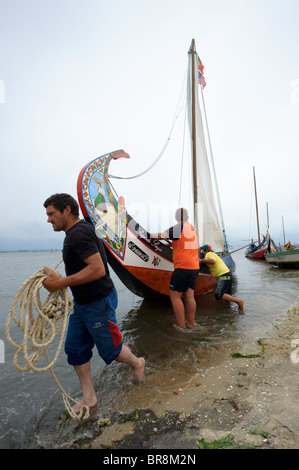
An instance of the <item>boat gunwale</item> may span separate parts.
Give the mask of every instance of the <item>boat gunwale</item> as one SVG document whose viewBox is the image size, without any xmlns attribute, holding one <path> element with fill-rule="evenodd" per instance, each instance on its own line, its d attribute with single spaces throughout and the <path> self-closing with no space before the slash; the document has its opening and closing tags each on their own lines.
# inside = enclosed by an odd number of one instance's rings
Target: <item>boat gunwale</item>
<svg viewBox="0 0 299 470">
<path fill-rule="evenodd" d="M 274 253 L 270 253 L 265 256 L 267 260 L 269 257 L 269 259 L 273 258 L 272 259 L 276 258 L 280 256 L 284 256 L 286 255 L 288 256 L 294 254 L 299 254 L 299 248 L 296 248 L 292 250 L 279 251 Z"/>
</svg>

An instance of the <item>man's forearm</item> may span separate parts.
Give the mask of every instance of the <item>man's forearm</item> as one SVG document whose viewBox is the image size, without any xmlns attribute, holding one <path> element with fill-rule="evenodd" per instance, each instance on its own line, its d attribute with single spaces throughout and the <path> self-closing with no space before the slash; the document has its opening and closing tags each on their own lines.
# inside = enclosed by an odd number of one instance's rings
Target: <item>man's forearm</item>
<svg viewBox="0 0 299 470">
<path fill-rule="evenodd" d="M 157 233 L 152 233 L 150 234 L 150 238 L 159 239 L 166 239 L 166 241 L 169 237 L 170 236 L 166 233 L 168 232 L 159 232 Z"/>
<path fill-rule="evenodd" d="M 104 276 L 106 272 L 105 267 L 99 254 L 94 255 L 84 260 L 88 264 L 83 269 L 74 274 L 67 276 L 63 277 L 59 277 L 54 271 L 47 267 L 44 268 L 48 276 L 46 280 L 43 283 L 44 287 L 51 292 L 61 289 L 78 285 L 86 284 L 99 279 Z"/>
<path fill-rule="evenodd" d="M 200 263 L 203 264 L 211 265 L 215 263 L 215 261 L 211 259 L 200 259 Z"/>
<path fill-rule="evenodd" d="M 88 265 L 80 271 L 74 274 L 65 277 L 59 278 L 59 283 L 60 287 L 58 288 L 70 287 L 78 285 L 86 284 L 99 279 L 105 275 L 105 269 L 98 268 L 94 268 L 93 266 Z"/>
</svg>

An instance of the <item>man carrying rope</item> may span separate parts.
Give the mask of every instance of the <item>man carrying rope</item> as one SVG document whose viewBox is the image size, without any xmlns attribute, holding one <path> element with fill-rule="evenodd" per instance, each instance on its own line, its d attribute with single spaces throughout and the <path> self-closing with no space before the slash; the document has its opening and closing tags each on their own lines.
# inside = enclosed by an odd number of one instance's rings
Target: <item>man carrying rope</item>
<svg viewBox="0 0 299 470">
<path fill-rule="evenodd" d="M 74 300 L 74 311 L 70 318 L 65 345 L 65 351 L 68 357 L 68 363 L 74 366 L 82 388 L 82 399 L 73 406 L 72 411 L 76 414 L 85 406 L 91 408 L 97 405 L 97 397 L 93 385 L 90 370 L 90 360 L 92 356 L 92 350 L 95 344 L 102 359 L 109 365 L 113 360 L 131 365 L 133 381 L 140 381 L 144 375 L 145 362 L 144 358 L 137 358 L 123 342 L 121 333 L 117 325 L 115 312 L 117 305 L 117 293 L 109 273 L 103 242 L 98 238 L 92 225 L 79 218 L 79 205 L 73 197 L 64 193 L 51 195 L 44 203 L 48 220 L 52 225 L 54 231 L 62 231 L 66 233 L 63 249 L 63 258 L 65 265 L 66 277 L 60 277 L 50 268 L 44 267 L 48 276 L 43 283 L 44 287 L 50 292 L 54 292 L 60 289 L 70 287 Z"/>
</svg>

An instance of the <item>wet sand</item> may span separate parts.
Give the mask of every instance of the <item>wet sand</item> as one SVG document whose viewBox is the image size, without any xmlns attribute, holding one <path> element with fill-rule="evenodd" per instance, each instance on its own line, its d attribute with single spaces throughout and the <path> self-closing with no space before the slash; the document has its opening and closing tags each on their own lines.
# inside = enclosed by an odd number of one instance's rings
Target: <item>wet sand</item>
<svg viewBox="0 0 299 470">
<path fill-rule="evenodd" d="M 191 449 L 221 447 L 227 448 L 264 449 L 299 449 L 299 350 L 297 359 L 296 350 L 299 346 L 299 305 L 290 309 L 281 323 L 275 325 L 275 334 L 246 346 L 236 343 L 212 351 L 201 374 L 191 377 L 189 382 L 180 382 L 179 377 L 173 378 L 174 387 L 168 386 L 161 391 L 150 389 L 150 376 L 134 388 L 128 400 L 113 410 L 97 410 L 86 422 L 65 424 L 64 433 L 68 430 L 72 437 L 63 447 L 91 449 Z M 298 345 L 292 345 L 292 341 L 298 339 Z"/>
</svg>

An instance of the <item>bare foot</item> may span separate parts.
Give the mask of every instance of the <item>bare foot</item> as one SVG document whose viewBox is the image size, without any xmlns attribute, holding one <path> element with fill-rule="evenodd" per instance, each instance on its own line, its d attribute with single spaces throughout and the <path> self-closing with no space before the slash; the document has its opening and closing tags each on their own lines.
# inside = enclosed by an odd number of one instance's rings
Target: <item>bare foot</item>
<svg viewBox="0 0 299 470">
<path fill-rule="evenodd" d="M 97 398 L 94 399 L 87 402 L 87 401 L 82 398 L 81 400 L 76 403 L 75 404 L 72 408 L 73 413 L 77 415 L 78 414 L 79 414 L 82 408 L 85 407 L 89 408 L 90 409 L 96 407 L 96 406 L 98 402 Z"/>
<path fill-rule="evenodd" d="M 238 303 L 239 309 L 243 310 L 244 306 L 244 301 L 242 300 L 241 299 Z"/>
<path fill-rule="evenodd" d="M 185 324 L 184 327 L 181 326 L 177 324 L 172 325 L 175 326 L 173 327 L 179 331 L 185 331 L 186 329 Z"/>
<path fill-rule="evenodd" d="M 87 411 L 91 409 L 95 409 L 98 403 L 97 398 L 93 399 L 93 401 L 89 401 L 89 405 L 83 398 L 81 400 L 75 403 L 71 409 L 73 414 L 78 416 L 83 408 L 86 407 L 85 413 L 83 409 L 83 417 L 84 417 Z M 68 412 L 65 410 L 63 414 L 60 417 L 61 421 L 66 419 L 70 416 Z"/>
<path fill-rule="evenodd" d="M 132 369 L 132 377 L 133 381 L 138 382 L 140 382 L 142 379 L 144 374 L 145 364 L 145 359 L 143 358 L 139 358 L 139 362 L 138 366 Z"/>
</svg>

